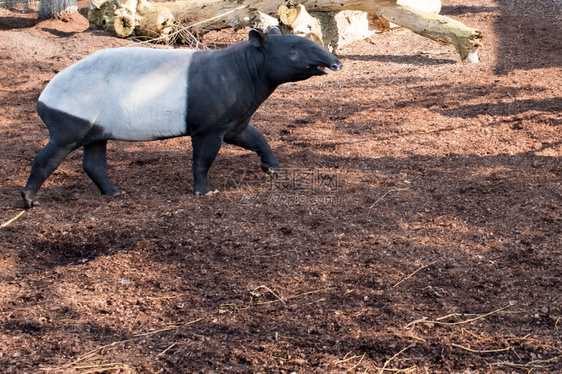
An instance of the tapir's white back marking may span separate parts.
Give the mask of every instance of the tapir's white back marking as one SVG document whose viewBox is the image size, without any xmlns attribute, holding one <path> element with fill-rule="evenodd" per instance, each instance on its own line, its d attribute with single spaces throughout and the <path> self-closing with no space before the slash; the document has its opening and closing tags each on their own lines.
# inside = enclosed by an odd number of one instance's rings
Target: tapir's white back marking
<svg viewBox="0 0 562 374">
<path fill-rule="evenodd" d="M 143 48 L 118 48 L 99 51 L 64 70 L 55 76 L 38 99 L 47 106 L 72 115 L 102 127 L 112 139 L 138 141 L 186 135 L 188 76 L 189 65 L 194 51 L 188 50 L 162 50 Z"/>
</svg>

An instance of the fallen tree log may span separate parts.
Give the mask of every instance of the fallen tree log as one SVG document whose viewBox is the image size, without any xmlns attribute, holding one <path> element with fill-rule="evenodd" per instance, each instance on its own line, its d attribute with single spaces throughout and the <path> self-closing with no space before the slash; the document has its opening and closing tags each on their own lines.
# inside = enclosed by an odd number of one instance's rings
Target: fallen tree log
<svg viewBox="0 0 562 374">
<path fill-rule="evenodd" d="M 463 61 L 478 62 L 478 50 L 481 46 L 483 35 L 481 31 L 469 27 L 453 19 L 420 9 L 422 1 L 390 0 L 291 0 L 286 3 L 279 0 L 239 0 L 235 1 L 213 0 L 193 0 L 158 3 L 150 3 L 145 0 L 92 0 L 88 16 L 91 24 L 104 29 L 114 30 L 119 37 L 127 37 L 133 34 L 149 38 L 167 38 L 170 34 L 173 24 L 177 21 L 188 21 L 188 27 L 200 34 L 217 29 L 252 27 L 257 23 L 273 23 L 280 17 L 291 29 L 291 21 L 287 14 L 293 12 L 305 14 L 304 4 L 309 12 L 329 13 L 336 14 L 342 11 L 360 11 L 369 14 L 369 23 L 377 21 L 387 27 L 392 23 L 409 29 L 416 33 L 442 43 L 451 44 L 455 47 Z M 310 28 L 310 32 L 303 32 L 314 40 L 328 47 L 332 38 L 325 37 L 325 28 L 320 21 L 314 21 L 318 16 L 308 18 L 309 25 L 303 24 L 296 28 Z M 440 0 L 424 0 L 432 5 L 430 11 L 440 10 Z M 340 46 L 336 45 L 331 47 L 332 51 Z"/>
</svg>

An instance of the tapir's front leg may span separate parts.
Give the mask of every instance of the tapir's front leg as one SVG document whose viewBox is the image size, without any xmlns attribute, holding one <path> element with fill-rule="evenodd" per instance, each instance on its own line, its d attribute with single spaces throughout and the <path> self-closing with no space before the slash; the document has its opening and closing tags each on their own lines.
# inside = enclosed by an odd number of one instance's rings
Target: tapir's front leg
<svg viewBox="0 0 562 374">
<path fill-rule="evenodd" d="M 256 152 L 261 157 L 261 167 L 263 171 L 269 174 L 276 174 L 279 170 L 279 164 L 268 143 L 260 131 L 251 124 L 248 124 L 243 131 L 233 134 L 228 134 L 224 140 L 227 143 L 239 146 L 246 149 Z"/>
<path fill-rule="evenodd" d="M 196 195 L 208 195 L 219 191 L 211 188 L 208 181 L 207 174 L 210 167 L 217 155 L 222 144 L 222 139 L 219 135 L 213 134 L 203 134 L 205 135 L 192 134 L 193 162 L 194 191 Z"/>
</svg>

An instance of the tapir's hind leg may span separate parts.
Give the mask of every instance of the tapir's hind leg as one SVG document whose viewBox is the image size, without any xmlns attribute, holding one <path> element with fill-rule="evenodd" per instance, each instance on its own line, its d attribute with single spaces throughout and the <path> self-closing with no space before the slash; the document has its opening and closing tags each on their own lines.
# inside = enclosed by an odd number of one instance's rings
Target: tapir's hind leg
<svg viewBox="0 0 562 374">
<path fill-rule="evenodd" d="M 51 139 L 43 149 L 35 156 L 28 181 L 22 192 L 22 196 L 26 207 L 30 208 L 34 205 L 38 205 L 35 199 L 37 191 L 45 181 L 56 169 L 64 159 L 75 147 L 75 143 L 62 146 L 58 145 Z"/>
<path fill-rule="evenodd" d="M 248 124 L 246 128 L 241 132 L 234 134 L 228 134 L 224 140 L 226 143 L 236 145 L 249 150 L 256 152 L 261 159 L 261 167 L 263 171 L 269 174 L 276 174 L 279 170 L 279 164 L 270 147 L 267 141 L 258 129 L 251 124 Z"/>
<path fill-rule="evenodd" d="M 122 194 L 125 192 L 115 187 L 109 179 L 107 173 L 106 150 L 107 140 L 101 140 L 84 145 L 83 162 L 83 167 L 85 171 L 99 189 L 103 195 L 117 195 Z"/>
<path fill-rule="evenodd" d="M 194 191 L 196 195 L 210 195 L 219 191 L 210 187 L 207 176 L 209 168 L 215 159 L 219 151 L 222 144 L 222 140 L 219 136 L 212 134 L 199 135 L 197 134 L 192 134 L 193 160 Z"/>
</svg>

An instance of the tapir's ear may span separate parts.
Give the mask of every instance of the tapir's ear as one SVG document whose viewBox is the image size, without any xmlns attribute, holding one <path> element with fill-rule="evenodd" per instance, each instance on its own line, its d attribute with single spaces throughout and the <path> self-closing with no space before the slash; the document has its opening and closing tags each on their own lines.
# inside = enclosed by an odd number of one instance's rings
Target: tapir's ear
<svg viewBox="0 0 562 374">
<path fill-rule="evenodd" d="M 277 27 L 272 27 L 269 31 L 269 35 L 282 35 L 282 34 L 281 30 Z"/>
<path fill-rule="evenodd" d="M 251 29 L 249 32 L 249 40 L 251 44 L 255 47 L 259 48 L 262 47 L 266 47 L 268 43 L 267 40 L 267 36 L 260 31 L 256 29 Z"/>
</svg>

